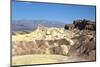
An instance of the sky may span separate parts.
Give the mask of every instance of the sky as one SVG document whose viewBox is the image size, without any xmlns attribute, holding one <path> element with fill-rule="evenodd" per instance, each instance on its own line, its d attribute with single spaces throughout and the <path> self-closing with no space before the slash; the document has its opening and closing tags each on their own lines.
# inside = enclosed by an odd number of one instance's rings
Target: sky
<svg viewBox="0 0 100 67">
<path fill-rule="evenodd" d="M 96 9 L 95 11 L 95 6 L 87 6 L 77 5 L 61 4 L 55 4 L 51 3 L 53 4 L 49 3 L 50 4 L 46 3 L 30 2 L 19 2 L 13 1 L 12 4 L 12 20 L 42 20 L 57 21 L 67 23 L 69 23 L 73 21 L 73 20 L 80 19 L 87 19 L 95 21 L 95 13 Z"/>
</svg>

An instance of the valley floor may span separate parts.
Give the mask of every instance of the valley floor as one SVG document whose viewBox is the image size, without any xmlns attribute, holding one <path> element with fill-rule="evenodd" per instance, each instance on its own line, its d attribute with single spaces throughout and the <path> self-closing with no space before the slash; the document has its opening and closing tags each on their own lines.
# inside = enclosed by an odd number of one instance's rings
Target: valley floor
<svg viewBox="0 0 100 67">
<path fill-rule="evenodd" d="M 45 64 L 54 63 L 58 63 L 71 62 L 76 62 L 85 61 L 89 61 L 87 60 L 82 58 L 78 58 L 74 57 L 75 58 L 66 56 L 58 55 L 42 55 L 38 54 L 40 55 L 29 55 L 17 56 L 13 56 L 12 59 L 12 65 L 24 65 L 37 64 Z"/>
</svg>

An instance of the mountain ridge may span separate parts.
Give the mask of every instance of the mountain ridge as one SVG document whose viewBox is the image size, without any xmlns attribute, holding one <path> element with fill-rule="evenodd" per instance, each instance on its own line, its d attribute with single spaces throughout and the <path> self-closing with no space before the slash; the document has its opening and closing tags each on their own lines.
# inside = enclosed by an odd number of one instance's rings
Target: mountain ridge
<svg viewBox="0 0 100 67">
<path fill-rule="evenodd" d="M 59 28 L 64 26 L 65 24 L 66 23 L 56 21 L 52 21 L 44 20 L 18 20 L 16 21 L 12 21 L 12 31 L 29 31 L 27 30 L 31 31 L 35 30 L 37 28 L 38 24 L 40 24 L 46 27 L 58 27 Z"/>
</svg>

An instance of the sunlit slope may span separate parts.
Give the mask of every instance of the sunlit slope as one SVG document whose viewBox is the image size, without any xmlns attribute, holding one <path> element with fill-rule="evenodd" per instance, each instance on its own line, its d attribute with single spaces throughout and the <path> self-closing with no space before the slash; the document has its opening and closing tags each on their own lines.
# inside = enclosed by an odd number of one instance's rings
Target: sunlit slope
<svg viewBox="0 0 100 67">
<path fill-rule="evenodd" d="M 38 27 L 36 31 L 35 29 L 35 31 L 28 34 L 24 34 L 20 35 L 22 34 L 17 34 L 12 36 L 12 43 L 13 47 L 12 51 L 13 55 L 18 55 L 33 54 L 42 54 L 40 53 L 45 54 L 67 54 L 70 47 L 71 46 L 75 43 L 70 39 L 75 35 L 74 32 L 67 30 L 66 30 L 63 28 L 57 28 L 51 27 L 53 28 L 42 27 Z"/>
<path fill-rule="evenodd" d="M 72 38 L 74 34 L 72 31 L 66 30 L 66 32 L 64 28 L 57 28 L 51 27 L 53 28 L 42 27 L 38 27 L 36 30 L 28 34 L 22 34 L 24 35 L 19 34 L 12 36 L 12 41 L 19 41 L 24 40 L 28 41 L 33 40 L 42 40 L 40 39 L 47 40 L 51 40 L 58 39 L 66 37 L 68 38 Z"/>
</svg>

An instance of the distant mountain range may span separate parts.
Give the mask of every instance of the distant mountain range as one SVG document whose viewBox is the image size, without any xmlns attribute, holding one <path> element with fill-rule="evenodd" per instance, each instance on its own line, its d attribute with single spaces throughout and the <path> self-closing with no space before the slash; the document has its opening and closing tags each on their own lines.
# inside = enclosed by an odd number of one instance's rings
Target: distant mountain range
<svg viewBox="0 0 100 67">
<path fill-rule="evenodd" d="M 39 24 L 46 27 L 58 27 L 59 28 L 64 27 L 65 23 L 61 22 L 54 21 L 42 20 L 19 20 L 15 21 L 12 21 L 12 30 L 13 32 L 18 31 L 32 31 L 36 29 Z"/>
</svg>

